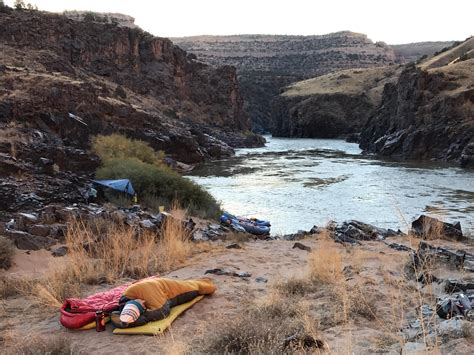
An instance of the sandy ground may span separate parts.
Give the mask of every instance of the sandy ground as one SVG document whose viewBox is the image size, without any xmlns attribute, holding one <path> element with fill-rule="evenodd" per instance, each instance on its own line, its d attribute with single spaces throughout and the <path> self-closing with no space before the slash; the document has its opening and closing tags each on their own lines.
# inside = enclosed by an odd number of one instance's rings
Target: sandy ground
<svg viewBox="0 0 474 355">
<path fill-rule="evenodd" d="M 123 354 L 137 354 L 160 353 L 183 346 L 188 347 L 198 337 L 211 333 L 226 319 L 230 321 L 239 314 L 246 301 L 267 298 L 273 283 L 293 277 L 304 277 L 307 273 L 308 251 L 292 248 L 294 241 L 251 241 L 243 244 L 243 249 L 231 249 L 217 248 L 213 251 L 195 256 L 189 260 L 188 265 L 163 276 L 185 279 L 202 277 L 206 270 L 218 267 L 248 272 L 252 275 L 249 279 L 227 276 L 212 276 L 217 286 L 217 292 L 197 304 L 174 322 L 170 330 L 161 336 L 135 336 L 113 335 L 111 325 L 107 326 L 107 332 L 98 333 L 94 331 L 70 331 L 60 326 L 58 312 L 52 309 L 48 311 L 32 306 L 23 298 L 2 300 L 0 306 L 0 334 L 13 334 L 43 336 L 58 334 L 68 338 L 80 353 Z M 393 330 L 407 322 L 404 315 L 390 317 L 397 300 L 397 294 L 403 289 L 394 287 L 396 280 L 401 279 L 408 257 L 408 253 L 394 250 L 380 242 L 365 242 L 362 246 L 348 247 L 338 246 L 345 255 L 345 261 L 348 283 L 363 285 L 365 294 L 376 296 L 377 316 L 371 320 L 358 318 L 345 325 L 338 325 L 323 330 L 321 335 L 332 353 L 345 353 L 349 351 L 356 354 L 379 352 L 388 353 L 400 353 L 400 345 L 393 340 Z M 22 272 L 37 275 L 47 268 L 47 262 L 52 259 L 46 251 L 18 255 L 10 272 L 23 276 Z M 455 349 L 455 353 L 469 353 L 474 345 L 463 339 L 457 339 L 443 345 L 447 353 Z M 319 241 L 315 237 L 301 241 L 308 246 L 317 249 Z M 316 303 L 331 301 L 323 298 L 314 298 L 307 301 Z M 104 286 L 91 287 L 91 294 L 107 288 Z M 266 277 L 269 283 L 255 282 L 257 277 Z M 433 293 L 439 292 L 434 288 Z"/>
</svg>

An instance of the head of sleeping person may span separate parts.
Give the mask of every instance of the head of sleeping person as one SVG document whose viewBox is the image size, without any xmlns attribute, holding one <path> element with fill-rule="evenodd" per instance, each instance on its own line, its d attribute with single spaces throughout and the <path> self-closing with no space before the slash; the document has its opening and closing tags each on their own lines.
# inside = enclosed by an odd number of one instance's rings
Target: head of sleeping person
<svg viewBox="0 0 474 355">
<path fill-rule="evenodd" d="M 143 314 L 145 311 L 145 303 L 143 300 L 137 299 L 136 299 L 126 302 L 120 314 L 120 322 L 124 323 L 125 324 L 130 324 L 136 322 L 142 313 Z"/>
</svg>

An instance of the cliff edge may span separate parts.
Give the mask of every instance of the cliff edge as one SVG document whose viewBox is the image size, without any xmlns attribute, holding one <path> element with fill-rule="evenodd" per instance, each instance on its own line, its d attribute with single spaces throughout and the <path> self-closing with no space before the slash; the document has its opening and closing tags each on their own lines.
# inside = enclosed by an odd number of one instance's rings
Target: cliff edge
<svg viewBox="0 0 474 355">
<path fill-rule="evenodd" d="M 384 89 L 381 104 L 368 121 L 361 135 L 361 148 L 369 152 L 405 159 L 429 159 L 458 162 L 464 167 L 474 166 L 474 60 L 472 56 L 474 45 L 474 37 L 417 65 L 412 64 L 406 67 L 395 84 L 387 84 Z"/>
</svg>

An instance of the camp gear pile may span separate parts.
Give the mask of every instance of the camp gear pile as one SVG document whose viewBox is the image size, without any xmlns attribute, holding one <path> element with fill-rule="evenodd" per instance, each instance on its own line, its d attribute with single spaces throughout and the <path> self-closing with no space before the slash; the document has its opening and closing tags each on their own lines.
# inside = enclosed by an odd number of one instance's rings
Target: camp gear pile
<svg viewBox="0 0 474 355">
<path fill-rule="evenodd" d="M 229 213 L 230 212 L 224 212 L 220 218 L 221 223 L 229 226 L 238 232 L 245 232 L 250 233 L 256 235 L 270 235 L 270 227 L 271 225 L 269 221 L 257 219 L 258 218 L 251 218 L 239 217 Z"/>
</svg>

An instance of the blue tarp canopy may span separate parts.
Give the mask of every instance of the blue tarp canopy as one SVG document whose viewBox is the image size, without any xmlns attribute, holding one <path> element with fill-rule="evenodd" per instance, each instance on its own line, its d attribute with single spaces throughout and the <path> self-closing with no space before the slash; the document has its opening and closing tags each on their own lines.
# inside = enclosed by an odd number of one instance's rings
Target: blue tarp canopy
<svg viewBox="0 0 474 355">
<path fill-rule="evenodd" d="M 132 185 L 130 180 L 128 179 L 119 179 L 117 180 L 92 180 L 93 182 L 98 184 L 104 186 L 123 192 L 125 192 L 131 195 L 135 195 L 135 192 Z"/>
</svg>

